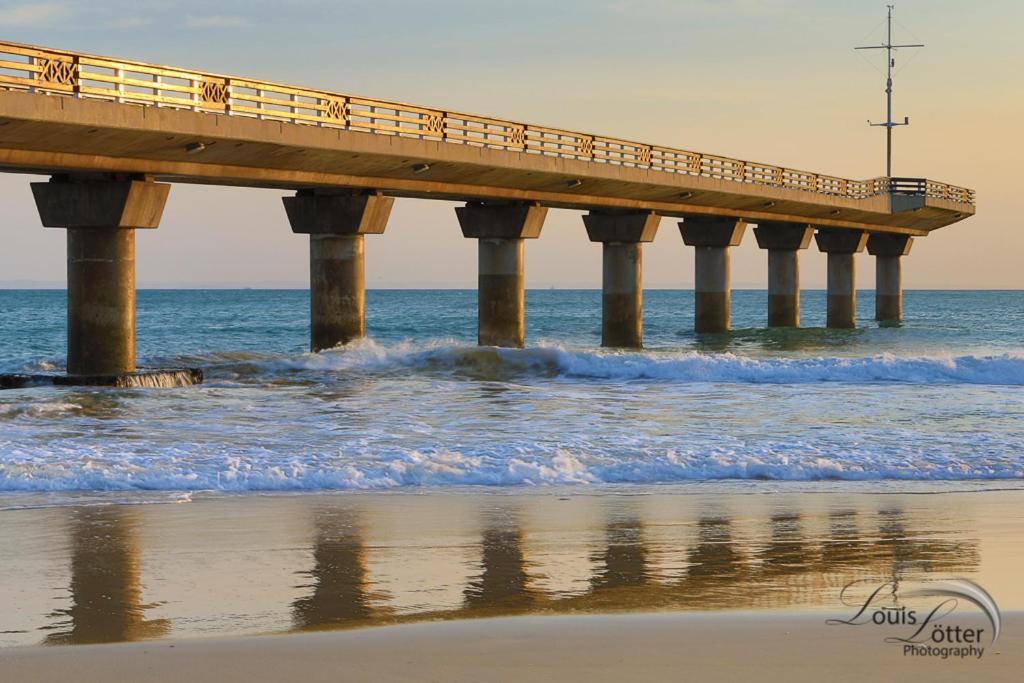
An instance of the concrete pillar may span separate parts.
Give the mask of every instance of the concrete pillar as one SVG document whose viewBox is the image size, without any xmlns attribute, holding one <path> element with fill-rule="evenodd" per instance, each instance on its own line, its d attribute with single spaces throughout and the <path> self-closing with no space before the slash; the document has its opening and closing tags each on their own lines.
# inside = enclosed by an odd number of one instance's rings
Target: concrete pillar
<svg viewBox="0 0 1024 683">
<path fill-rule="evenodd" d="M 311 348 L 314 352 L 334 347 L 365 336 L 365 300 L 364 235 L 320 235 L 310 234 L 309 238 L 310 254 L 310 268 Z"/>
<path fill-rule="evenodd" d="M 744 221 L 733 218 L 716 216 L 687 216 L 679 226 L 685 245 L 695 247 L 695 331 L 699 333 L 718 333 L 730 330 L 730 248 L 740 244 L 746 225 Z"/>
<path fill-rule="evenodd" d="M 478 343 L 485 346 L 522 347 L 525 342 L 525 300 L 524 239 L 480 238 L 478 244 Z"/>
<path fill-rule="evenodd" d="M 395 199 L 380 194 L 329 189 L 301 190 L 293 197 L 285 197 L 283 201 L 293 232 L 310 236 L 310 276 L 311 350 L 315 352 L 335 347 L 365 336 L 364 234 L 383 234 Z"/>
<path fill-rule="evenodd" d="M 55 176 L 48 182 L 30 184 L 43 226 L 67 229 L 68 346 L 67 371 L 71 376 L 92 377 L 124 375 L 135 372 L 135 229 L 158 227 L 170 186 L 136 178 Z"/>
<path fill-rule="evenodd" d="M 856 327 L 856 287 L 854 255 L 862 251 L 866 243 L 868 235 L 864 230 L 844 229 L 819 229 L 815 236 L 819 250 L 828 254 L 827 295 L 827 327 L 851 329 Z"/>
<path fill-rule="evenodd" d="M 592 211 L 583 217 L 590 241 L 603 243 L 602 296 L 602 347 L 642 348 L 642 243 L 653 241 L 661 218 L 652 212 L 611 213 Z"/>
<path fill-rule="evenodd" d="M 800 303 L 799 250 L 806 249 L 812 237 L 814 230 L 811 226 L 804 224 L 777 222 L 761 222 L 754 230 L 759 247 L 768 251 L 768 327 L 800 327 Z"/>
<path fill-rule="evenodd" d="M 464 237 L 478 239 L 478 343 L 485 346 L 522 347 L 525 341 L 524 240 L 539 237 L 547 209 L 535 203 L 491 203 L 473 202 L 455 209 Z"/>
<path fill-rule="evenodd" d="M 885 323 L 899 323 L 902 319 L 902 288 L 901 257 L 910 253 L 913 239 L 909 235 L 889 234 L 871 234 L 867 242 L 867 251 L 876 258 L 876 320 Z"/>
</svg>

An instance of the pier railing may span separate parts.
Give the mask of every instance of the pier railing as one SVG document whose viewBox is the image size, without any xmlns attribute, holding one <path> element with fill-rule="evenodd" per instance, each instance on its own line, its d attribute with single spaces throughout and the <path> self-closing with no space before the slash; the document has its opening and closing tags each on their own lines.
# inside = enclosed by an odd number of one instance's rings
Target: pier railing
<svg viewBox="0 0 1024 683">
<path fill-rule="evenodd" d="M 4 42 L 0 41 L 0 89 L 17 90 L 106 100 L 146 106 L 172 108 L 416 138 L 635 167 L 742 183 L 780 187 L 857 199 L 893 192 L 904 194 L 911 189 L 904 178 L 845 179 L 766 164 L 493 118 L 261 81 Z M 932 181 L 914 179 L 913 194 L 974 204 L 974 190 Z"/>
</svg>

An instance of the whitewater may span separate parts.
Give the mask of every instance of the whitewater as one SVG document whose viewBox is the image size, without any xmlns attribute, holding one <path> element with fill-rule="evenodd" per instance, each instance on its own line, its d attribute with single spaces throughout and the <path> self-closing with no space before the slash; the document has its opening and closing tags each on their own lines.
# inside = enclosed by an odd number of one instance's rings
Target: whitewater
<svg viewBox="0 0 1024 683">
<path fill-rule="evenodd" d="M 692 292 L 652 290 L 645 298 L 645 351 L 622 352 L 599 349 L 600 292 L 528 291 L 528 347 L 522 350 L 475 347 L 475 291 L 369 291 L 367 340 L 317 355 L 307 353 L 307 293 L 299 291 L 140 291 L 138 333 L 141 364 L 202 367 L 208 380 L 201 387 L 121 390 L 41 387 L 0 392 L 0 492 L 236 492 L 405 489 L 420 487 L 592 486 L 745 480 L 788 482 L 861 482 L 1014 485 L 1024 479 L 1024 306 L 1019 292 L 908 292 L 906 325 L 884 329 L 870 320 L 871 292 L 861 294 L 859 330 L 829 332 L 810 323 L 823 312 L 823 293 L 805 293 L 803 330 L 763 330 L 764 292 L 734 293 L 734 333 L 709 337 L 692 335 Z M 0 294 L 0 372 L 61 371 L 63 355 L 63 292 L 3 290 Z"/>
</svg>

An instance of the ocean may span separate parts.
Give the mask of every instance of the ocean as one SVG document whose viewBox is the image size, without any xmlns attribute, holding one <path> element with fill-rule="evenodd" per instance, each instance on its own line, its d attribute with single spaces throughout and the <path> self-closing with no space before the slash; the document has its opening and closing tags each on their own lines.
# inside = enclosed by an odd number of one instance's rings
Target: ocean
<svg viewBox="0 0 1024 683">
<path fill-rule="evenodd" d="M 1016 291 L 907 291 L 903 326 L 881 327 L 873 321 L 873 292 L 860 291 L 858 330 L 825 330 L 825 292 L 804 291 L 802 330 L 765 330 L 766 292 L 745 290 L 733 292 L 733 333 L 709 336 L 694 335 L 692 291 L 645 291 L 645 351 L 629 352 L 600 349 L 601 293 L 594 290 L 531 290 L 527 292 L 527 349 L 477 348 L 475 290 L 376 290 L 367 292 L 367 340 L 313 356 L 308 350 L 308 292 L 299 290 L 141 290 L 136 301 L 139 366 L 200 366 L 207 376 L 203 386 L 165 389 L 30 388 L 0 392 L 0 493 L 45 492 L 52 502 L 87 492 L 178 494 L 199 491 L 232 492 L 494 487 L 655 485 L 723 481 L 871 482 L 896 489 L 1016 486 L 1024 477 L 1024 294 Z M 61 371 L 65 349 L 65 293 L 57 290 L 0 290 L 0 372 Z"/>
</svg>

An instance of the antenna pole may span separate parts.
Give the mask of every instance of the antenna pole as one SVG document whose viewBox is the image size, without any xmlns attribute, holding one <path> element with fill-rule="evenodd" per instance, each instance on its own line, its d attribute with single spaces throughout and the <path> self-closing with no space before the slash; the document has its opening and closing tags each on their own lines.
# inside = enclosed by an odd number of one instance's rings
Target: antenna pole
<svg viewBox="0 0 1024 683">
<path fill-rule="evenodd" d="M 886 126 L 887 144 L 886 167 L 886 177 L 892 177 L 892 93 L 893 89 L 892 72 L 893 59 L 892 54 L 892 15 L 893 5 L 888 5 L 887 34 L 887 82 L 886 93 L 887 107 Z"/>
<path fill-rule="evenodd" d="M 886 42 L 882 45 L 857 47 L 856 50 L 869 49 L 885 49 L 887 57 L 886 86 L 886 120 L 882 123 L 868 123 L 872 126 L 882 126 L 886 128 L 886 177 L 892 177 L 892 129 L 897 126 L 909 125 L 909 117 L 905 117 L 904 121 L 899 123 L 893 121 L 892 112 L 893 72 L 894 63 L 893 50 L 901 48 L 912 48 L 925 47 L 921 44 L 894 45 L 892 41 L 892 20 L 894 5 L 888 5 Z"/>
</svg>

